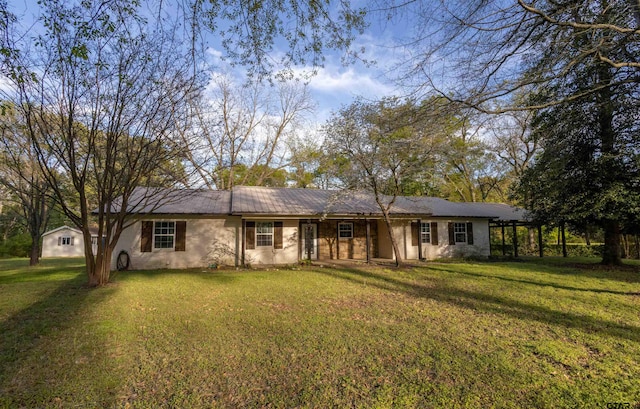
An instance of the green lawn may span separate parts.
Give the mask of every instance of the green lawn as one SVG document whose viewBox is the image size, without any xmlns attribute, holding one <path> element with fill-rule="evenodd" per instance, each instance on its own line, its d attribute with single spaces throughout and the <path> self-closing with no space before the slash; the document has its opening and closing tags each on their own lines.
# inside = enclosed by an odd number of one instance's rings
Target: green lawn
<svg viewBox="0 0 640 409">
<path fill-rule="evenodd" d="M 614 401 L 640 407 L 640 264 L 621 269 L 604 269 L 572 260 L 531 260 L 527 262 L 459 262 L 431 263 L 400 270 L 375 267 L 344 268 L 310 267 L 256 271 L 223 271 L 201 270 L 118 273 L 107 288 L 86 289 L 82 261 L 47 260 L 38 268 L 27 268 L 27 260 L 0 260 L 0 407 L 178 407 L 382 407 L 500 407 L 605 407 Z"/>
</svg>

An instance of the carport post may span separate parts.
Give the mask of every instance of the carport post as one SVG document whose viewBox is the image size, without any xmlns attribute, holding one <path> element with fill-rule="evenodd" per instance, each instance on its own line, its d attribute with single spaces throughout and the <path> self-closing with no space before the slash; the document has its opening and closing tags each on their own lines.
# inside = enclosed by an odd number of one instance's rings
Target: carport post
<svg viewBox="0 0 640 409">
<path fill-rule="evenodd" d="M 371 243 L 370 236 L 370 222 L 369 220 L 365 218 L 366 232 L 366 262 L 370 264 L 371 259 L 370 250 L 370 241 Z"/>
<path fill-rule="evenodd" d="M 540 224 L 536 227 L 538 227 L 538 239 L 539 253 L 539 257 L 542 258 L 543 256 L 543 248 L 542 229 L 542 224 Z"/>
<path fill-rule="evenodd" d="M 512 222 L 513 237 L 514 257 L 517 258 L 518 258 L 518 248 L 517 229 L 517 222 L 518 221 L 514 220 Z"/>
</svg>

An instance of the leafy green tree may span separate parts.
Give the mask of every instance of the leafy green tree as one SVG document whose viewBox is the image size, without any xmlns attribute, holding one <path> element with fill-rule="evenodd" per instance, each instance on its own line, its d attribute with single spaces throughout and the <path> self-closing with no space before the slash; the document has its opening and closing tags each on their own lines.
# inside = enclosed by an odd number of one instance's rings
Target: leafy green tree
<svg viewBox="0 0 640 409">
<path fill-rule="evenodd" d="M 309 66 L 317 68 L 323 65 L 326 51 L 333 50 L 343 52 L 343 60 L 347 62 L 359 57 L 360 48 L 353 48 L 356 33 L 362 34 L 367 25 L 365 8 L 354 8 L 351 1 L 343 0 L 336 1 L 326 0 L 243 0 L 239 1 L 225 0 L 212 1 L 204 0 L 194 0 L 188 4 L 195 24 L 212 31 L 220 37 L 226 56 L 232 63 L 245 67 L 250 78 L 257 79 L 272 77 L 274 72 L 278 72 L 280 78 L 289 78 L 295 66 Z M 275 50 L 278 45 L 284 48 Z"/>
<path fill-rule="evenodd" d="M 610 27 L 596 32 L 581 30 L 579 35 L 571 35 L 571 41 L 552 42 L 540 51 L 540 58 L 531 61 L 531 72 L 540 71 L 539 65 L 546 66 L 563 52 L 569 57 L 583 50 L 600 47 L 603 42 L 610 45 L 605 58 L 600 52 L 576 62 L 564 76 L 552 81 L 533 95 L 531 103 L 541 107 L 535 114 L 532 127 L 536 136 L 542 143 L 544 150 L 536 159 L 533 167 L 526 171 L 521 184 L 521 190 L 530 193 L 530 205 L 538 219 L 548 221 L 568 221 L 579 225 L 594 224 L 601 226 L 604 231 L 603 264 L 617 264 L 621 262 L 620 245 L 621 231 L 640 217 L 640 136 L 638 95 L 640 91 L 639 71 L 626 65 L 611 64 L 610 60 L 631 61 L 633 57 L 629 55 L 634 46 L 617 47 L 625 42 L 627 35 Z M 606 25 L 630 18 L 619 2 L 602 1 L 582 8 L 573 7 L 565 11 L 577 13 L 592 24 Z M 550 105 L 548 101 L 571 98 L 571 102 L 558 105 Z"/>
<path fill-rule="evenodd" d="M 0 179 L 0 184 L 8 194 L 3 200 L 9 199 L 19 207 L 21 215 L 19 219 L 26 229 L 30 238 L 31 246 L 29 253 L 29 262 L 31 266 L 39 264 L 41 250 L 40 245 L 40 237 L 47 229 L 51 209 L 53 205 L 51 198 L 52 190 L 38 163 L 38 154 L 33 148 L 23 121 L 18 118 L 16 109 L 7 103 L 4 115 L 0 116 Z"/>
<path fill-rule="evenodd" d="M 429 121 L 430 117 L 427 105 L 417 105 L 410 101 L 389 98 L 370 103 L 358 100 L 334 114 L 324 127 L 326 152 L 339 166 L 335 177 L 341 182 L 344 189 L 355 190 L 364 190 L 372 193 L 385 221 L 398 266 L 403 260 L 394 235 L 389 211 L 402 191 L 403 182 L 411 179 L 423 165 L 433 149 L 433 136 Z"/>
<path fill-rule="evenodd" d="M 431 93 L 434 88 L 444 97 L 484 112 L 501 113 L 517 110 L 536 112 L 534 137 L 539 138 L 544 152 L 536 161 L 535 168 L 525 172 L 525 184 L 531 188 L 529 197 L 538 217 L 544 220 L 562 219 L 575 221 L 594 220 L 604 228 L 605 236 L 604 264 L 620 263 L 620 229 L 637 214 L 638 134 L 637 126 L 640 77 L 640 3 L 632 0 L 564 0 L 558 1 L 540 0 L 505 2 L 442 0 L 410 2 L 385 7 L 393 18 L 408 16 L 419 28 L 402 43 L 414 50 L 395 68 L 400 82 L 416 85 L 419 91 Z"/>
<path fill-rule="evenodd" d="M 155 186 L 175 183 L 174 172 L 166 166 L 183 157 L 184 147 L 174 137 L 175 125 L 184 120 L 186 101 L 198 94 L 199 80 L 192 70 L 191 52 L 180 50 L 181 39 L 168 19 L 142 18 L 136 2 L 122 1 L 69 3 L 54 0 L 40 3 L 42 10 L 41 26 L 35 42 L 12 25 L 3 39 L 3 49 L 14 50 L 4 54 L 3 71 L 8 81 L 2 92 L 18 111 L 41 170 L 62 211 L 83 232 L 88 281 L 92 287 L 109 282 L 111 254 L 123 230 L 134 220 L 128 212 L 137 204 L 134 190 L 141 185 Z M 89 229 L 94 220 L 98 227 L 98 234 L 107 238 L 105 242 L 99 240 L 97 253 L 93 254 Z"/>
</svg>

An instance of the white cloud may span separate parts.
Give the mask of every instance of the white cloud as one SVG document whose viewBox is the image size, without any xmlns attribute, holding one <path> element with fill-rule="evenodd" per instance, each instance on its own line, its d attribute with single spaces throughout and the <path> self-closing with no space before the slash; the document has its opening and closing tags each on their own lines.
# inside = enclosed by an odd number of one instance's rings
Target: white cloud
<svg viewBox="0 0 640 409">
<path fill-rule="evenodd" d="M 375 97 L 389 95 L 393 93 L 393 88 L 387 84 L 379 81 L 373 77 L 365 70 L 357 71 L 352 67 L 343 70 L 339 70 L 334 68 L 323 68 L 319 69 L 316 75 L 311 78 L 309 85 L 313 90 L 327 94 L 349 94 L 353 96 Z"/>
</svg>

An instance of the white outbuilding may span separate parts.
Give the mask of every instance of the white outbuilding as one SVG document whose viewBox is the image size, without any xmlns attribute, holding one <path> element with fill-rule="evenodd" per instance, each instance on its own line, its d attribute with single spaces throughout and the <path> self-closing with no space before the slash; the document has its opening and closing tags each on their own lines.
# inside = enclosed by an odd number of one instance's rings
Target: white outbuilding
<svg viewBox="0 0 640 409">
<path fill-rule="evenodd" d="M 65 225 L 46 232 L 42 236 L 42 258 L 61 257 L 84 257 L 84 247 L 83 234 L 81 230 L 74 228 Z M 92 244 L 94 247 L 94 253 L 95 255 L 97 244 L 97 233 L 92 232 Z"/>
</svg>

